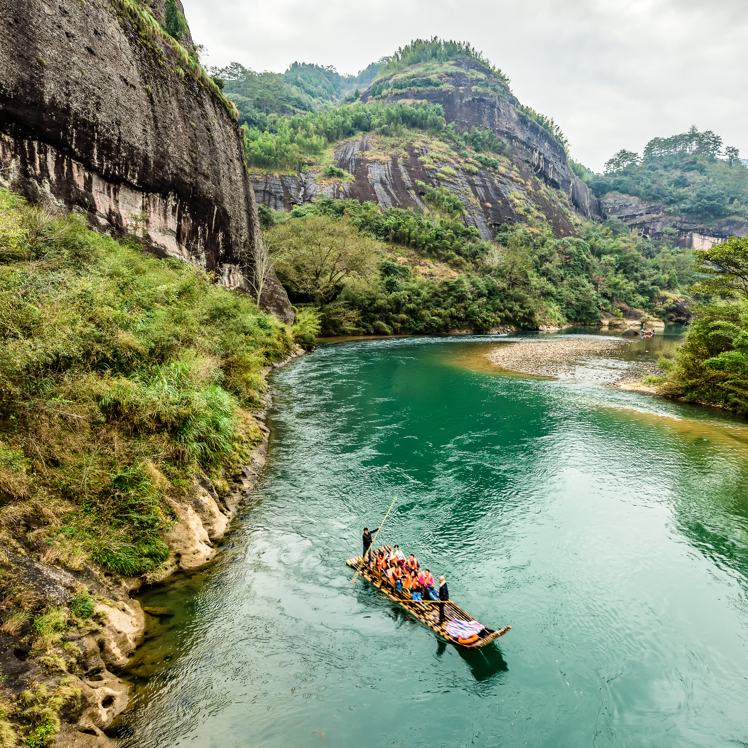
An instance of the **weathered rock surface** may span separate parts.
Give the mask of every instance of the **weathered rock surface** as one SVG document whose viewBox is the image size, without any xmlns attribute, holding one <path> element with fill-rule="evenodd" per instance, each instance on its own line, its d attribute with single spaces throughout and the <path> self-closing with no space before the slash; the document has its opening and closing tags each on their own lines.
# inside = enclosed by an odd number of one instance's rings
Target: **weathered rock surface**
<svg viewBox="0 0 748 748">
<path fill-rule="evenodd" d="M 227 287 L 252 288 L 259 258 L 265 253 L 252 189 L 244 165 L 242 140 L 227 103 L 197 67 L 191 65 L 183 49 L 161 34 L 143 6 L 129 0 L 48 4 L 42 0 L 0 0 L 0 183 L 18 190 L 33 200 L 88 213 L 93 223 L 108 232 L 133 235 L 158 254 L 193 262 L 217 274 Z M 271 272 L 264 300 L 267 306 L 287 323 L 293 319 L 287 296 Z"/>
<path fill-rule="evenodd" d="M 614 193 L 609 193 L 600 199 L 600 207 L 603 218 L 618 218 L 632 228 L 639 230 L 643 235 L 655 239 L 663 238 L 665 228 L 675 230 L 674 240 L 677 246 L 698 249 L 708 249 L 732 236 L 748 236 L 748 222 L 740 218 L 716 219 L 707 223 L 695 217 L 669 214 L 667 207 L 663 204 L 643 201 L 638 197 Z"/>
<path fill-rule="evenodd" d="M 442 149 L 434 148 L 427 137 L 410 139 L 400 151 L 391 154 L 376 135 L 367 134 L 339 146 L 335 153 L 335 164 L 355 177 L 353 181 L 330 181 L 314 171 L 297 175 L 254 174 L 252 180 L 258 202 L 274 209 L 288 209 L 311 202 L 319 196 L 374 201 L 383 207 L 424 208 L 417 182 L 432 186 L 444 186 L 461 198 L 466 208 L 466 223 L 477 228 L 485 240 L 492 238 L 500 224 L 522 221 L 533 210 L 540 211 L 552 226 L 557 237 L 574 234 L 572 212 L 586 218 L 599 216 L 597 201 L 570 169 L 563 148 L 546 130 L 514 106 L 518 102 L 511 96 L 478 90 L 468 74 L 471 70 L 490 77 L 492 72 L 473 61 L 459 60 L 453 64 L 462 69 L 449 76 L 447 85 L 438 89 L 399 92 L 388 97 L 391 101 L 419 99 L 442 105 L 447 122 L 455 122 L 460 130 L 476 126 L 490 129 L 511 148 L 506 157 L 501 157 L 499 169 L 480 167 Z M 370 92 L 364 92 L 362 100 L 370 99 Z"/>
</svg>

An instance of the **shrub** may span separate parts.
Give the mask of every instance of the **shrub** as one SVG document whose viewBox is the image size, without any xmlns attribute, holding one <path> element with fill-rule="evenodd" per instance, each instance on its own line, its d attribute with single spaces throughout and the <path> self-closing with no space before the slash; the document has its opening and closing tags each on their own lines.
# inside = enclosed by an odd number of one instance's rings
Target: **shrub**
<svg viewBox="0 0 748 748">
<path fill-rule="evenodd" d="M 77 595 L 70 604 L 70 608 L 72 613 L 79 618 L 84 620 L 88 619 L 93 615 L 94 609 L 94 602 L 87 591 L 85 591 Z"/>
<path fill-rule="evenodd" d="M 297 310 L 295 323 L 292 329 L 295 342 L 307 350 L 311 350 L 314 346 L 321 327 L 321 323 L 320 318 L 321 314 L 319 310 L 311 307 L 305 307 Z"/>
<path fill-rule="evenodd" d="M 345 171 L 333 165 L 328 165 L 323 172 L 324 176 L 331 178 L 344 179 L 347 175 Z"/>
</svg>

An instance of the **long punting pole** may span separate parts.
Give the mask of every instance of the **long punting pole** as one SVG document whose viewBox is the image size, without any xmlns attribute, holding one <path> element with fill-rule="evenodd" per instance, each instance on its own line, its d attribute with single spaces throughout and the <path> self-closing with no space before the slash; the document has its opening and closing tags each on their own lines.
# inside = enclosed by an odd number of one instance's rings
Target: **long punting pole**
<svg viewBox="0 0 748 748">
<path fill-rule="evenodd" d="M 377 537 L 388 517 L 397 499 L 396 494 L 384 518 L 380 524 L 374 537 L 372 540 L 372 543 L 370 547 L 374 545 Z M 352 583 L 355 582 L 357 577 L 360 573 L 357 569 L 352 580 Z M 365 562 L 365 559 L 362 555 L 362 562 Z M 367 553 L 368 555 L 368 548 Z"/>
</svg>

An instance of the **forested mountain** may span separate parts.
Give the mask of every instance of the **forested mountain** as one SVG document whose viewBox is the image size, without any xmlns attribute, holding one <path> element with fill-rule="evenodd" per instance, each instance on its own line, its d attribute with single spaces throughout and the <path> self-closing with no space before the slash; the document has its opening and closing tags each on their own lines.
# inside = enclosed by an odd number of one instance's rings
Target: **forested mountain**
<svg viewBox="0 0 748 748">
<path fill-rule="evenodd" d="M 373 81 L 380 67 L 380 63 L 373 63 L 356 75 L 341 75 L 332 66 L 324 67 L 319 65 L 295 62 L 283 73 L 263 72 L 257 73 L 235 62 L 224 68 L 213 68 L 211 72 L 215 79 L 221 81 L 225 92 L 235 103 L 239 111 L 240 124 L 265 130 L 273 129 L 274 115 L 288 115 L 318 111 L 336 103 L 349 94 L 354 94 L 357 88 L 363 88 Z"/>
<path fill-rule="evenodd" d="M 557 123 L 518 101 L 506 76 L 469 44 L 432 39 L 417 40 L 381 61 L 377 76 L 367 88 L 339 104 L 303 114 L 271 114 L 244 130 L 246 155 L 275 265 L 294 302 L 317 308 L 325 333 L 443 332 L 455 329 L 483 331 L 510 326 L 525 328 L 571 323 L 590 324 L 620 317 L 633 306 L 670 320 L 683 317 L 682 288 L 690 282 L 690 256 L 667 238 L 656 242 L 631 233 L 621 222 L 590 223 L 600 218 L 597 202 L 568 159 L 566 141 Z M 340 258 L 334 267 L 321 267 L 320 246 L 330 251 L 323 256 Z M 321 286 L 309 278 L 334 277 L 335 281 Z"/>
<path fill-rule="evenodd" d="M 732 235 L 744 236 L 748 231 L 748 169 L 740 159 L 737 148 L 724 145 L 721 137 L 711 131 L 700 132 L 693 126 L 688 132 L 668 137 L 654 137 L 645 147 L 641 155 L 627 150 L 620 150 L 605 164 L 605 174 L 595 175 L 577 165 L 577 173 L 586 181 L 596 197 L 600 198 L 603 214 L 616 216 L 650 236 L 662 236 L 664 232 L 671 232 L 683 244 L 689 244 L 702 247 L 703 240 L 724 239 Z M 620 199 L 626 195 L 633 199 Z"/>
</svg>

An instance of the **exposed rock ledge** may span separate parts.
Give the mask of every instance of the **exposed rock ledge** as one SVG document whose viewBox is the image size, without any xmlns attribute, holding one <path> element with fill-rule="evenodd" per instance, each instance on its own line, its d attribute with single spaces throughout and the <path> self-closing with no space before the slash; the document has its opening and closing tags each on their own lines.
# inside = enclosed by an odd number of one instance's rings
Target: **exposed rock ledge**
<svg viewBox="0 0 748 748">
<path fill-rule="evenodd" d="M 66 605 L 84 585 L 98 598 L 93 622 L 87 631 L 66 634 L 63 638 L 66 646 L 77 649 L 77 673 L 66 677 L 69 686 L 80 690 L 80 698 L 63 713 L 63 725 L 53 745 L 68 748 L 111 748 L 116 744 L 103 732 L 128 705 L 130 688 L 116 673 L 126 667 L 145 631 L 146 614 L 137 600 L 130 597 L 144 582 L 139 578 L 123 578 L 88 566 L 81 572 L 73 572 L 5 552 L 0 548 L 4 567 L 16 569 L 33 592 L 55 605 Z M 179 571 L 189 572 L 204 566 L 214 558 L 218 550 L 216 544 L 225 534 L 244 496 L 257 484 L 267 458 L 269 430 L 264 422 L 273 399 L 268 392 L 262 408 L 252 414 L 264 436 L 251 454 L 251 459 L 232 480 L 227 492 L 218 493 L 205 477 L 197 475 L 189 493 L 189 503 L 171 503 L 177 522 L 165 538 L 170 550 L 170 556 L 159 574 L 159 582 Z M 0 635 L 0 663 L 3 673 L 13 679 L 9 684 L 15 690 L 21 690 L 27 682 L 46 683 L 52 690 L 61 678 L 47 677 L 36 660 L 25 661 L 29 651 L 21 651 L 11 636 Z M 300 347 L 285 360 L 265 369 L 265 375 L 302 354 Z"/>
</svg>

